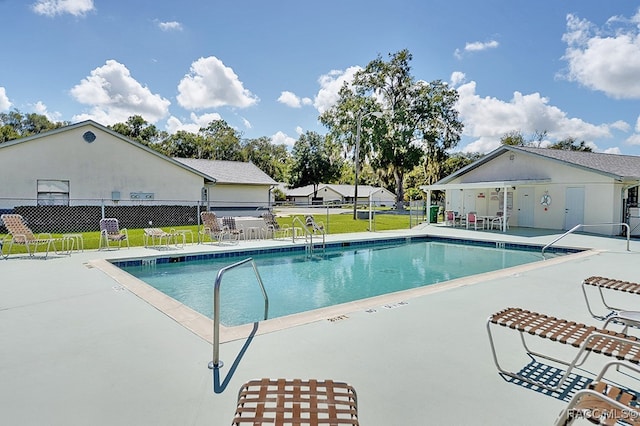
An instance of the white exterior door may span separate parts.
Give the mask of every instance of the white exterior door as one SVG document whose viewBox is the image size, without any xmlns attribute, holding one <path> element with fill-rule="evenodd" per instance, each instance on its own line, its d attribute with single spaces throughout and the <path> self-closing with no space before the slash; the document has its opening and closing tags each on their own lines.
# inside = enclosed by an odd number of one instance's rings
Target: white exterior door
<svg viewBox="0 0 640 426">
<path fill-rule="evenodd" d="M 569 187 L 566 189 L 565 202 L 565 217 L 564 230 L 568 230 L 579 224 L 584 223 L 584 187 Z"/>
<path fill-rule="evenodd" d="M 530 187 L 518 187 L 518 198 L 517 221 L 518 227 L 534 227 L 534 211 L 535 207 L 534 188 Z"/>
</svg>

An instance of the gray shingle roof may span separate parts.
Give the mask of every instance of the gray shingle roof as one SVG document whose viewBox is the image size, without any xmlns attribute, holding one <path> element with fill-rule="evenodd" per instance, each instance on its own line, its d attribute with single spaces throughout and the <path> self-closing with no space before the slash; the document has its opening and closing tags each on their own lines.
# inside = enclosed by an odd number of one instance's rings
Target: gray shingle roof
<svg viewBox="0 0 640 426">
<path fill-rule="evenodd" d="M 191 168 L 216 179 L 217 184 L 248 184 L 271 185 L 277 185 L 277 182 L 252 163 L 248 162 L 227 161 L 202 159 L 180 158 L 173 158 L 177 161 Z"/>
<path fill-rule="evenodd" d="M 561 150 L 540 148 L 522 147 L 516 147 L 515 149 L 550 158 L 585 168 L 619 177 L 640 178 L 640 156 L 621 155 L 590 152 Z"/>
</svg>

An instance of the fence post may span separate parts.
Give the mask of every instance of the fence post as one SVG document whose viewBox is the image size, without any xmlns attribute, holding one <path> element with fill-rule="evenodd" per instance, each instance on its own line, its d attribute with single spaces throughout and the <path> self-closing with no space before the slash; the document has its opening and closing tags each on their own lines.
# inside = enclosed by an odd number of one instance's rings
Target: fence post
<svg viewBox="0 0 640 426">
<path fill-rule="evenodd" d="M 101 218 L 104 219 L 105 217 L 105 206 L 104 199 L 101 199 Z"/>
</svg>

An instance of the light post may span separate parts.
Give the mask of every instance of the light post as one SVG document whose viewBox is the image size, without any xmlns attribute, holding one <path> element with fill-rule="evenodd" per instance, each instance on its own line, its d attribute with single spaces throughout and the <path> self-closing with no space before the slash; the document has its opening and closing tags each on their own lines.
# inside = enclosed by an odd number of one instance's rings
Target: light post
<svg viewBox="0 0 640 426">
<path fill-rule="evenodd" d="M 361 123 L 363 118 L 372 115 L 379 119 L 383 116 L 382 112 L 377 111 L 374 111 L 358 115 L 357 122 L 356 142 L 355 147 L 355 172 L 354 195 L 353 219 L 356 220 L 357 218 L 358 188 L 359 162 L 359 151 L 361 128 Z"/>
</svg>

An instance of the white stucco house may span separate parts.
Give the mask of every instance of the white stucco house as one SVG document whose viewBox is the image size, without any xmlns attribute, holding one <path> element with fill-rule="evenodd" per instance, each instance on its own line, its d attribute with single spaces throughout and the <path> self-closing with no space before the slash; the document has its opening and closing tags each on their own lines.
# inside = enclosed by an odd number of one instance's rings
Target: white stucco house
<svg viewBox="0 0 640 426">
<path fill-rule="evenodd" d="M 640 157 L 634 156 L 513 146 L 503 145 L 482 158 L 434 184 L 421 187 L 428 193 L 435 190 L 445 191 L 445 210 L 454 210 L 462 215 L 474 210 L 480 215 L 490 215 L 500 211 L 508 213 L 510 226 L 568 230 L 579 224 L 587 225 L 581 230 L 608 235 L 618 235 L 624 230 L 620 223 L 630 223 L 634 235 L 640 233 L 638 206 L 638 187 L 640 183 Z"/>
<path fill-rule="evenodd" d="M 332 184 L 319 184 L 315 203 L 324 204 L 338 204 L 353 203 L 355 192 L 354 185 Z M 384 188 L 365 185 L 358 185 L 358 204 L 365 204 L 371 203 L 377 206 L 392 206 L 395 202 L 396 197 L 394 193 Z M 301 187 L 284 190 L 288 201 L 292 202 L 299 205 L 311 205 L 314 201 L 314 185 L 309 185 Z"/>
<path fill-rule="evenodd" d="M 215 206 L 245 208 L 250 210 L 271 205 L 271 190 L 277 183 L 252 163 L 169 158 L 100 124 L 89 120 L 40 134 L 7 142 L 0 144 L 0 168 L 2 175 L 0 190 L 0 209 L 10 209 L 17 204 L 48 205 L 99 205 L 103 203 L 124 205 L 142 203 L 147 205 L 162 204 L 208 203 Z"/>
</svg>

